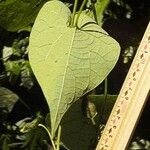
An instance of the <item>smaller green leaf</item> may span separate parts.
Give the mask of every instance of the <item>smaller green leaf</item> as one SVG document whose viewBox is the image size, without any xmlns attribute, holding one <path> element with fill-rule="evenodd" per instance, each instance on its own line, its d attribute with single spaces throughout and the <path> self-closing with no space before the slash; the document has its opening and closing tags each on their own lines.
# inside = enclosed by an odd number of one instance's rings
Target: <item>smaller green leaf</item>
<svg viewBox="0 0 150 150">
<path fill-rule="evenodd" d="M 28 61 L 24 61 L 21 69 L 21 86 L 23 86 L 28 89 L 31 89 L 33 87 L 34 83 L 33 78 L 32 79 L 33 74 Z"/>
<path fill-rule="evenodd" d="M 94 144 L 95 137 L 96 135 L 96 131 L 95 126 L 94 126 L 89 118 L 85 117 L 81 109 L 82 103 L 81 105 L 82 101 L 81 99 L 77 101 L 69 108 L 69 109 L 63 117 L 62 122 L 61 120 L 62 131 L 61 136 L 61 140 L 66 147 L 70 150 L 84 150 L 91 149 L 93 144 Z"/>
<path fill-rule="evenodd" d="M 95 10 L 93 11 L 88 12 L 87 14 L 91 17 L 96 19 L 98 24 L 101 26 L 102 26 L 103 22 L 104 13 L 106 9 L 110 2 L 110 0 L 97 0 L 97 2 L 93 5 L 95 6 Z M 88 4 L 91 5 L 91 2 Z"/>
<path fill-rule="evenodd" d="M 34 23 L 34 21 L 38 12 L 43 5 L 47 0 L 13 0 L 5 0 L 1 2 L 0 3 L 0 26 L 4 28 L 9 31 L 16 31 L 27 28 L 33 23 Z"/>
<path fill-rule="evenodd" d="M 7 71 L 7 75 L 9 79 L 9 81 L 12 85 L 15 84 L 18 79 L 21 72 L 21 66 L 22 60 L 16 61 L 8 61 L 10 60 L 7 61 L 4 63 L 6 71 Z"/>
<path fill-rule="evenodd" d="M 19 99 L 19 97 L 14 93 L 8 89 L 0 86 L 0 109 L 6 108 L 9 112 L 11 111 L 14 105 Z"/>
<path fill-rule="evenodd" d="M 105 96 L 103 95 L 89 95 L 88 97 L 89 101 L 93 102 L 95 104 L 97 112 L 98 112 L 98 117 L 100 117 L 100 118 L 102 117 L 102 121 L 104 123 L 106 123 L 108 119 L 114 105 L 117 98 L 117 95 L 109 95 L 108 93 L 107 98 L 105 102 Z M 105 110 L 104 111 L 104 112 L 101 111 Z M 102 116 L 100 115 L 104 115 Z"/>
<path fill-rule="evenodd" d="M 20 74 L 21 68 L 18 61 L 7 61 L 5 64 L 6 70 L 7 72 L 11 72 L 13 74 L 17 76 Z"/>
<path fill-rule="evenodd" d="M 95 5 L 96 11 L 96 15 L 98 23 L 98 24 L 102 26 L 103 20 L 103 18 L 105 10 L 106 9 L 110 2 L 110 0 L 97 0 L 96 4 Z"/>
</svg>

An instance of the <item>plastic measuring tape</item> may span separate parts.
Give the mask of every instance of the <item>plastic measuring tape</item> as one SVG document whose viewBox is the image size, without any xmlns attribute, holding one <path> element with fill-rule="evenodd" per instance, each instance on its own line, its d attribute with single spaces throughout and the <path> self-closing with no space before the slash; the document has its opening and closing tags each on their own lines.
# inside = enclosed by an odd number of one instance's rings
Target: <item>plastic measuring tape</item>
<svg viewBox="0 0 150 150">
<path fill-rule="evenodd" d="M 149 93 L 150 87 L 150 23 L 149 23 L 146 30 L 142 40 L 138 49 L 135 56 L 130 68 L 123 85 L 117 99 L 112 111 L 102 135 L 98 144 L 96 150 L 125 150 L 128 144 L 130 138 L 137 123 L 147 98 Z"/>
</svg>

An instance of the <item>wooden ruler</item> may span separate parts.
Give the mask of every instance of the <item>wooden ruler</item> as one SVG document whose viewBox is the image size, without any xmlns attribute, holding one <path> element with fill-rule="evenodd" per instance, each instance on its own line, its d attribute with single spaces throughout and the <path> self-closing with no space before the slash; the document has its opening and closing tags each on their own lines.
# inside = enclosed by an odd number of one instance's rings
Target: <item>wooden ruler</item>
<svg viewBox="0 0 150 150">
<path fill-rule="evenodd" d="M 126 78 L 119 95 L 112 111 L 107 123 L 100 140 L 97 146 L 96 150 L 125 150 L 129 140 L 134 128 L 141 113 L 143 107 L 146 101 L 146 98 L 149 92 L 150 88 L 150 22 L 138 49 L 131 66 Z"/>
</svg>

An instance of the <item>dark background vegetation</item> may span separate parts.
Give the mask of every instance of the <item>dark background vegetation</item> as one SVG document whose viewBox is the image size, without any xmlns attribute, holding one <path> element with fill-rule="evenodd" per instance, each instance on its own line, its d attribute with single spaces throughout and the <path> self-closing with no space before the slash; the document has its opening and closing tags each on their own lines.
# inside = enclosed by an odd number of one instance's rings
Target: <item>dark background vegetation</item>
<svg viewBox="0 0 150 150">
<path fill-rule="evenodd" d="M 0 116 L 0 145 L 3 150 L 9 149 L 8 144 L 20 142 L 21 136 L 20 139 L 16 139 L 16 135 L 18 134 L 18 129 L 12 129 L 16 122 L 28 117 L 30 121 L 31 120 L 38 117 L 37 113 L 40 112 L 41 116 L 45 117 L 48 112 L 48 107 L 46 103 L 45 99 L 39 86 L 30 68 L 28 61 L 27 47 L 28 45 L 28 38 L 30 34 L 30 28 L 23 28 L 22 29 L 23 25 L 19 25 L 19 21 L 23 23 L 22 19 L 25 19 L 29 17 L 21 16 L 22 18 L 15 21 L 10 17 L 12 16 L 7 14 L 11 9 L 22 13 L 24 10 L 16 9 L 14 5 L 19 6 L 16 2 L 12 7 L 14 8 L 8 7 L 6 11 L 3 8 L 2 1 L 0 1 Z M 108 93 L 114 95 L 118 94 L 128 71 L 131 63 L 141 40 L 150 19 L 150 6 L 147 0 L 111 0 L 104 14 L 104 19 L 103 28 L 114 38 L 118 41 L 121 47 L 121 52 L 119 60 L 117 64 L 113 70 L 108 77 Z M 150 122 L 149 118 L 150 114 L 150 101 L 148 100 L 140 120 L 133 136 L 133 140 L 137 142 L 136 146 L 143 147 L 150 141 Z M 35 17 L 38 11 L 46 1 L 43 1 L 39 4 L 37 4 L 38 9 L 33 12 L 32 16 L 28 19 L 33 21 L 25 25 L 33 25 Z M 96 90 L 95 94 L 102 94 L 104 89 L 103 82 Z M 5 59 L 4 52 L 9 46 L 13 50 Z M 28 144 L 24 144 L 24 148 L 23 146 L 22 149 L 31 149 L 30 147 L 26 148 Z M 13 150 L 14 148 L 15 150 L 15 146 L 11 145 Z M 12 22 L 12 27 L 8 27 Z M 5 17 L 4 12 L 5 11 L 7 12 Z M 142 138 L 144 141 L 140 142 Z M 29 13 L 32 13 L 30 9 Z M 34 5 L 36 1 L 34 0 Z M 68 1 L 69 3 L 73 1 Z M 82 1 L 80 0 L 80 4 Z M 72 5 L 70 8 L 72 9 Z M 150 147 L 146 149 L 150 149 Z M 25 14 L 30 15 L 32 14 Z"/>
</svg>

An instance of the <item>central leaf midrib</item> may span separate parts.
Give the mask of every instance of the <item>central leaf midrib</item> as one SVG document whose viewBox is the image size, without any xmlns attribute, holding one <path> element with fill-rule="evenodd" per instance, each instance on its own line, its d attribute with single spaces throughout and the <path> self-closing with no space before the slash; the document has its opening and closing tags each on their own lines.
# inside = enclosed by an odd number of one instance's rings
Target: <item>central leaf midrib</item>
<svg viewBox="0 0 150 150">
<path fill-rule="evenodd" d="M 64 88 L 64 84 L 66 76 L 66 74 L 69 62 L 70 58 L 70 55 L 72 50 L 72 46 L 73 44 L 76 31 L 76 28 L 74 28 L 74 32 L 71 40 L 69 52 L 66 65 L 65 68 L 65 69 L 62 81 L 62 85 L 59 98 L 58 97 L 57 108 L 54 121 L 55 124 L 53 125 L 55 126 L 58 114 L 60 102 L 61 101 L 62 93 Z M 53 129 L 54 131 L 55 133 L 55 129 Z M 68 31 L 67 29 L 66 33 Z"/>
</svg>

